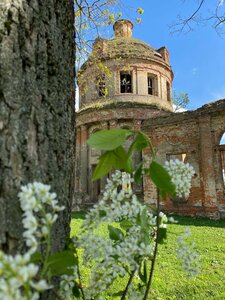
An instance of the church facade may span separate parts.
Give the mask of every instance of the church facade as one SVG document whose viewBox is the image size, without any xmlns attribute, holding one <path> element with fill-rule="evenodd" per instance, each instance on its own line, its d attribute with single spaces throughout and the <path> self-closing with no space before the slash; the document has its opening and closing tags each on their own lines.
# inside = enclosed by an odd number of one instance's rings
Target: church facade
<svg viewBox="0 0 225 300">
<path fill-rule="evenodd" d="M 106 177 L 92 183 L 91 177 L 101 152 L 88 148 L 86 141 L 91 134 L 99 130 L 119 127 L 144 131 L 151 139 L 154 146 L 157 150 L 158 162 L 163 163 L 167 160 L 176 158 L 189 163 L 195 168 L 195 174 L 192 180 L 192 189 L 188 199 L 180 198 L 170 199 L 160 202 L 161 209 L 167 212 L 189 215 L 206 216 L 216 218 L 225 217 L 224 181 L 223 177 L 225 156 L 225 146 L 220 144 L 221 138 L 225 131 L 225 100 L 221 100 L 205 105 L 197 110 L 178 113 L 172 112 L 172 87 L 173 73 L 169 60 L 169 51 L 164 47 L 155 49 L 141 41 L 133 38 L 132 33 L 133 24 L 127 20 L 119 20 L 114 25 L 115 38 L 111 39 L 105 39 L 99 38 L 94 42 L 92 54 L 79 71 L 78 80 L 80 95 L 80 109 L 77 113 L 76 129 L 76 159 L 75 174 L 76 195 L 75 206 L 85 207 L 98 201 L 106 181 Z M 155 185 L 145 176 L 142 183 L 134 187 L 136 193 L 141 200 L 152 206 L 155 205 L 157 195 Z M 149 160 L 151 156 L 150 150 L 146 149 L 143 153 L 137 154 L 133 158 L 137 164 L 141 160 Z"/>
</svg>

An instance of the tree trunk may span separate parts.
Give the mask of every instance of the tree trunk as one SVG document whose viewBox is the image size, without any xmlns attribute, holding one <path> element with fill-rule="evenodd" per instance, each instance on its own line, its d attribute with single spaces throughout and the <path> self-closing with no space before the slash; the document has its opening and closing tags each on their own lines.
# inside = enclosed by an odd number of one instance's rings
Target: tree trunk
<svg viewBox="0 0 225 300">
<path fill-rule="evenodd" d="M 0 7 L 0 248 L 9 253 L 14 253 L 22 249 L 22 235 L 23 229 L 21 221 L 21 210 L 17 196 L 20 186 L 36 180 L 52 186 L 52 191 L 56 192 L 61 204 L 66 205 L 66 210 L 62 212 L 54 230 L 54 250 L 60 250 L 64 244 L 64 238 L 69 232 L 69 226 L 71 203 L 73 195 L 74 143 L 74 126 L 75 122 L 74 99 L 74 43 L 73 28 L 74 18 L 73 1 L 67 0 L 0 0 Z"/>
</svg>

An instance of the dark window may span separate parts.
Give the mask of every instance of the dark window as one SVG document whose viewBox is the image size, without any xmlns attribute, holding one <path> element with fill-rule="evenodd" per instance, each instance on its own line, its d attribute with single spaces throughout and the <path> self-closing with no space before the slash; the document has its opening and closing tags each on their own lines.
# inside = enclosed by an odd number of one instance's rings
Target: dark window
<svg viewBox="0 0 225 300">
<path fill-rule="evenodd" d="M 105 75 L 101 75 L 97 77 L 97 83 L 98 91 L 98 95 L 99 97 L 103 97 L 106 96 L 106 88 L 105 79 Z"/>
<path fill-rule="evenodd" d="M 171 101 L 171 97 L 170 86 L 169 82 L 166 83 L 167 91 L 167 101 Z"/>
<path fill-rule="evenodd" d="M 148 94 L 151 95 L 158 96 L 157 87 L 157 76 L 152 74 L 148 74 L 147 79 L 148 90 Z"/>
<path fill-rule="evenodd" d="M 153 78 L 149 76 L 148 77 L 148 94 L 150 95 L 154 95 L 153 79 Z"/>
<path fill-rule="evenodd" d="M 154 95 L 156 94 L 155 91 L 156 93 L 155 88 L 155 78 L 152 76 L 148 75 L 147 79 L 148 81 L 148 94 L 150 95 Z"/>
<path fill-rule="evenodd" d="M 121 72 L 120 75 L 120 92 L 123 93 L 132 93 L 132 77 L 130 73 L 128 72 Z"/>
</svg>

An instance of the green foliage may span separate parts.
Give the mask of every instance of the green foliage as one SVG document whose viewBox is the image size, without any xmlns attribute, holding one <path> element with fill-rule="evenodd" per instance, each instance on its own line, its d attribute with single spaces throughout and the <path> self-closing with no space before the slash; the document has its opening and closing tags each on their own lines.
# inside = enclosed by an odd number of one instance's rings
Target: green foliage
<svg viewBox="0 0 225 300">
<path fill-rule="evenodd" d="M 115 129 L 99 131 L 91 135 L 92 136 L 88 139 L 87 144 L 93 148 L 101 150 L 113 150 L 117 148 L 123 144 L 128 136 L 132 134 L 130 130 L 123 129 L 119 129 L 115 128 Z"/>
<path fill-rule="evenodd" d="M 153 159 L 155 154 L 150 141 L 146 135 L 142 132 L 132 132 L 131 130 L 123 129 L 115 128 L 117 129 L 105 130 L 99 131 L 91 135 L 87 142 L 89 146 L 101 150 L 105 150 L 105 152 L 100 156 L 99 161 L 94 171 L 93 180 L 96 180 L 107 174 L 113 168 L 131 173 L 133 172 L 131 157 L 134 151 L 141 151 L 147 147 L 151 147 L 153 154 Z M 155 161 L 152 161 L 149 167 L 145 168 L 145 172 L 151 179 L 157 187 L 162 198 L 166 199 L 165 198 L 167 194 L 174 196 L 175 194 L 175 187 L 171 180 L 170 176 L 166 170 L 159 164 Z M 143 166 L 142 163 L 134 170 L 134 178 L 135 182 L 139 182 L 141 178 Z M 133 135 L 133 141 L 129 148 L 127 152 L 122 146 L 127 138 Z"/>
<path fill-rule="evenodd" d="M 138 8 L 137 11 L 137 13 L 141 15 L 142 13 L 143 15 L 144 11 L 142 8 Z"/>
<path fill-rule="evenodd" d="M 47 266 L 48 270 L 52 276 L 65 274 L 68 275 L 73 275 L 73 270 L 70 268 L 72 268 L 78 264 L 78 262 L 74 255 L 74 251 L 70 251 L 66 250 L 68 251 L 64 251 L 52 254 L 48 259 L 47 262 Z"/>
<path fill-rule="evenodd" d="M 172 196 L 175 196 L 175 192 L 176 190 L 175 185 L 171 182 L 171 178 L 167 171 L 159 164 L 155 161 L 154 161 L 150 164 L 149 173 L 150 177 L 159 190 L 161 197 L 165 199 L 167 193 L 168 194 Z"/>
<path fill-rule="evenodd" d="M 109 237 L 111 240 L 116 241 L 122 240 L 124 237 L 124 233 L 118 228 L 114 227 L 110 225 L 108 225 Z"/>
<path fill-rule="evenodd" d="M 128 153 L 132 153 L 134 151 L 139 151 L 139 152 L 143 150 L 145 148 L 149 146 L 149 140 L 147 136 L 142 132 L 137 132 L 137 133 L 133 142 L 131 145 L 129 150 Z"/>
<path fill-rule="evenodd" d="M 179 222 L 176 224 L 169 224 L 168 226 L 166 243 L 159 246 L 159 258 L 156 262 L 156 266 L 152 288 L 152 294 L 150 299 L 155 300 L 159 299 L 178 300 L 203 300 L 207 299 L 212 300 L 225 298 L 225 289 L 224 285 L 225 279 L 225 241 L 225 220 L 218 221 L 202 218 L 185 217 L 175 216 L 174 218 Z M 176 256 L 176 244 L 177 236 L 182 234 L 186 226 L 190 227 L 192 234 L 191 239 L 197 246 L 201 257 L 202 271 L 196 278 L 192 279 L 187 278 L 184 273 Z M 112 296 L 105 297 L 105 299 L 112 300 L 117 300 L 121 299 L 121 290 L 126 284 L 128 277 L 123 279 L 119 278 L 109 290 Z M 81 225 L 83 220 L 77 212 L 71 222 L 71 236 L 78 234 Z M 84 285 L 87 284 L 87 280 L 89 276 L 91 266 L 87 266 L 82 269 L 84 280 Z M 138 274 L 144 284 L 144 272 L 148 272 L 150 267 L 149 263 L 145 264 L 148 270 L 144 271 L 144 261 L 141 267 L 141 273 Z M 108 236 L 108 223 L 101 229 L 101 233 L 107 240 Z"/>
<path fill-rule="evenodd" d="M 189 97 L 187 93 L 182 92 L 181 91 L 178 95 L 174 90 L 173 95 L 172 101 L 175 106 L 175 112 L 182 108 L 183 109 L 184 109 L 188 106 L 189 102 L 190 102 Z"/>
<path fill-rule="evenodd" d="M 123 170 L 129 173 L 131 172 L 131 169 L 129 157 L 128 157 L 126 152 L 122 146 L 120 146 L 112 151 L 108 151 L 101 155 L 99 159 L 99 162 L 94 171 L 92 178 L 94 180 L 96 180 L 100 178 L 109 173 L 109 172 L 112 167 L 119 170 Z"/>
<path fill-rule="evenodd" d="M 142 263 L 140 268 L 138 274 L 140 278 L 145 285 L 147 284 L 148 275 L 146 274 L 148 273 L 147 266 L 147 262 L 145 259 Z"/>
<path fill-rule="evenodd" d="M 92 41 L 96 38 L 100 36 L 104 33 L 105 35 L 105 27 L 113 24 L 122 17 L 123 12 L 128 12 L 131 8 L 125 5 L 122 1 L 112 0 L 85 1 L 81 0 L 75 0 L 75 17 L 76 47 L 77 53 L 76 58 L 79 65 L 84 62 L 84 61 L 90 53 L 92 46 Z M 136 13 L 141 16 L 145 11 L 141 8 L 137 8 Z M 136 18 L 136 22 L 139 23 L 141 22 L 141 18 Z"/>
</svg>

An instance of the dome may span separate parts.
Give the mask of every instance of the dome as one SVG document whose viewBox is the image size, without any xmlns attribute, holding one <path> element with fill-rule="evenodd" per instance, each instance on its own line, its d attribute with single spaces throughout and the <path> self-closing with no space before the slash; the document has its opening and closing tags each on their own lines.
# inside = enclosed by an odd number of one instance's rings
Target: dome
<svg viewBox="0 0 225 300">
<path fill-rule="evenodd" d="M 133 25 L 131 21 L 127 20 L 119 20 L 113 26 L 115 35 L 113 39 L 97 38 L 93 44 L 92 52 L 88 59 L 83 65 L 79 71 L 78 76 L 78 83 L 80 90 L 80 107 L 88 106 L 92 103 L 102 103 L 106 101 L 112 101 L 119 102 L 123 101 L 146 104 L 154 106 L 157 105 L 162 108 L 172 111 L 171 91 L 172 87 L 173 73 L 169 61 L 169 51 L 164 47 L 157 49 L 152 47 L 140 40 L 132 37 L 132 31 Z"/>
<path fill-rule="evenodd" d="M 83 65 L 80 69 L 86 68 L 87 64 L 95 62 L 98 60 L 121 59 L 133 59 L 141 59 L 159 62 L 160 63 L 169 66 L 169 53 L 167 49 L 163 47 L 156 49 L 150 46 L 144 42 L 138 39 L 132 37 L 132 31 L 133 25 L 131 21 L 127 20 L 119 20 L 113 25 L 115 37 L 111 39 L 98 38 L 94 41 L 92 53 L 87 61 Z"/>
<path fill-rule="evenodd" d="M 137 39 L 130 37 L 116 37 L 112 39 L 104 39 L 98 38 L 95 42 L 93 46 L 93 54 L 98 54 L 98 58 L 107 59 L 112 59 L 120 57 L 123 58 L 135 58 L 148 59 L 146 60 L 153 59 L 159 60 L 162 62 L 164 61 L 161 54 L 157 50 L 143 42 Z"/>
</svg>

